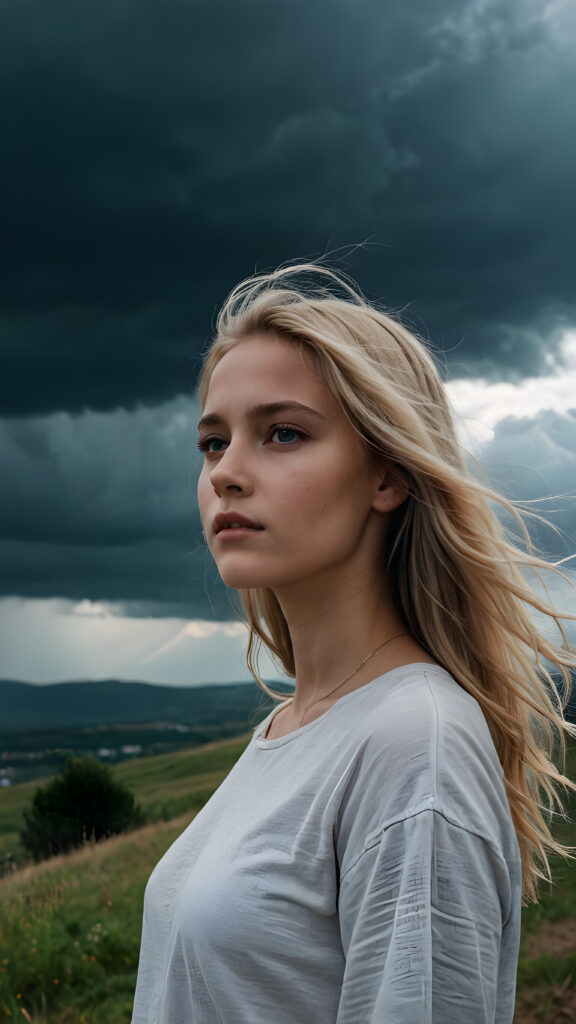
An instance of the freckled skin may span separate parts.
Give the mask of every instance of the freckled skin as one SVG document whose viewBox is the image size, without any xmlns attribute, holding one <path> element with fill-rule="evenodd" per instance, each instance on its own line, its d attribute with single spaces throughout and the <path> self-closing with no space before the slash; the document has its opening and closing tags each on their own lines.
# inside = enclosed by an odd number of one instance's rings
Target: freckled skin
<svg viewBox="0 0 576 1024">
<path fill-rule="evenodd" d="M 384 469 L 369 462 L 364 446 L 332 394 L 317 373 L 311 355 L 290 342 L 256 334 L 237 343 L 222 359 L 213 372 L 203 414 L 219 413 L 222 422 L 201 429 L 201 442 L 209 445 L 198 487 L 198 500 L 207 541 L 224 582 L 234 588 L 269 587 L 278 595 L 301 587 L 306 595 L 325 592 L 378 563 L 388 511 L 400 503 L 405 494 L 388 479 Z M 220 542 L 211 527 L 215 514 L 231 511 L 241 513 L 265 528 L 251 535 Z M 253 420 L 248 414 L 256 405 L 280 401 L 296 401 L 310 407 L 324 418 L 293 410 Z"/>
</svg>

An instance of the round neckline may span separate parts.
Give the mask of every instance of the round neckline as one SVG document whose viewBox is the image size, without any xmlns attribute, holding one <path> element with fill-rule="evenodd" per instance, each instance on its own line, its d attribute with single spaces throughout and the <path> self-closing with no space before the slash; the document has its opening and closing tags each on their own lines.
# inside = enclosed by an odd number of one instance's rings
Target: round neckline
<svg viewBox="0 0 576 1024">
<path fill-rule="evenodd" d="M 292 698 L 284 701 L 270 712 L 268 716 L 255 728 L 253 735 L 253 739 L 258 747 L 265 749 L 272 749 L 284 745 L 305 734 L 322 722 L 339 706 L 367 690 L 371 690 L 385 678 L 410 670 L 418 669 L 447 671 L 436 663 L 426 662 L 416 662 L 400 666 L 381 674 L 368 682 L 337 699 L 329 708 L 314 720 L 280 737 L 266 739 L 265 734 L 274 717 L 285 707 L 291 703 Z"/>
</svg>

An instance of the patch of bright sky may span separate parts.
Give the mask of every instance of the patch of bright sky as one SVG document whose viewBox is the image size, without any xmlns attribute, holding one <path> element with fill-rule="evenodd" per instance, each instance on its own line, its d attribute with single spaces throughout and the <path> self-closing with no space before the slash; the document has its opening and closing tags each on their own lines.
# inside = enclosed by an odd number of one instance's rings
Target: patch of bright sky
<svg viewBox="0 0 576 1024">
<path fill-rule="evenodd" d="M 168 685 L 189 686 L 246 681 L 251 679 L 244 658 L 247 636 L 246 628 L 240 621 L 220 622 L 196 620 L 188 622 L 173 618 L 131 618 L 124 615 L 120 606 L 84 601 L 77 603 L 57 599 L 45 600 L 29 600 L 7 598 L 0 601 L 0 677 L 42 684 L 70 680 L 127 679 Z M 262 654 L 261 670 L 267 679 L 283 678 L 269 658 Z"/>
<path fill-rule="evenodd" d="M 550 409 L 561 415 L 576 407 L 576 330 L 566 333 L 560 345 L 560 359 L 551 362 L 549 374 L 539 377 L 527 378 L 517 384 L 502 382 L 491 383 L 483 379 L 455 379 L 446 385 L 456 416 L 456 424 L 463 443 L 477 455 L 481 455 L 481 447 L 493 438 L 495 425 L 506 418 L 532 418 L 540 411 Z"/>
</svg>

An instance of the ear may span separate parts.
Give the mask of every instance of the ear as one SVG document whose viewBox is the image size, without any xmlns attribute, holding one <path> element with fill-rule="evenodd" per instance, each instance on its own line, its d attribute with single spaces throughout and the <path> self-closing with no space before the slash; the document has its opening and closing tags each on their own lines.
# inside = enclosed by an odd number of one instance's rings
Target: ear
<svg viewBox="0 0 576 1024">
<path fill-rule="evenodd" d="M 403 478 L 399 470 L 388 465 L 380 467 L 377 475 L 376 486 L 372 507 L 377 511 L 383 513 L 391 512 L 402 504 L 410 494 L 408 483 Z"/>
</svg>

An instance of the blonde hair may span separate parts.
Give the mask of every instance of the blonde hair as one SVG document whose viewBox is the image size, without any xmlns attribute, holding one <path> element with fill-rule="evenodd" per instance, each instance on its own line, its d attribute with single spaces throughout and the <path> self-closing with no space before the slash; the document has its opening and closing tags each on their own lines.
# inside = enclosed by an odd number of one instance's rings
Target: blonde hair
<svg viewBox="0 0 576 1024">
<path fill-rule="evenodd" d="M 575 617 L 562 613 L 530 587 L 524 570 L 552 571 L 566 579 L 560 570 L 535 554 L 524 519 L 529 514 L 470 474 L 456 436 L 443 383 L 428 349 L 396 319 L 374 308 L 348 278 L 313 264 L 299 264 L 246 280 L 233 290 L 218 316 L 216 336 L 204 360 L 199 393 L 204 405 L 213 368 L 236 342 L 255 333 L 291 340 L 312 352 L 318 371 L 371 451 L 395 465 L 409 487 L 409 497 L 395 512 L 383 560 L 396 608 L 413 637 L 478 701 L 487 720 L 503 770 L 510 809 L 522 857 L 524 902 L 538 899 L 538 879 L 550 880 L 549 853 L 570 855 L 569 849 L 553 837 L 549 825 L 555 807 L 562 813 L 558 789 L 576 788 L 554 762 L 564 765 L 565 735 L 576 735 L 563 713 L 570 693 L 570 668 L 576 667 L 576 651 L 569 645 L 561 620 Z M 258 685 L 273 698 L 286 699 L 266 685 L 257 671 L 257 654 L 262 642 L 288 675 L 294 675 L 293 651 L 287 623 L 271 589 L 248 589 L 241 594 L 250 630 L 247 663 Z M 526 550 L 510 539 L 494 512 L 494 502 L 520 527 Z M 560 632 L 561 642 L 551 642 L 535 625 L 529 609 L 548 615 Z M 546 663 L 559 670 L 562 678 L 562 698 Z"/>
</svg>

